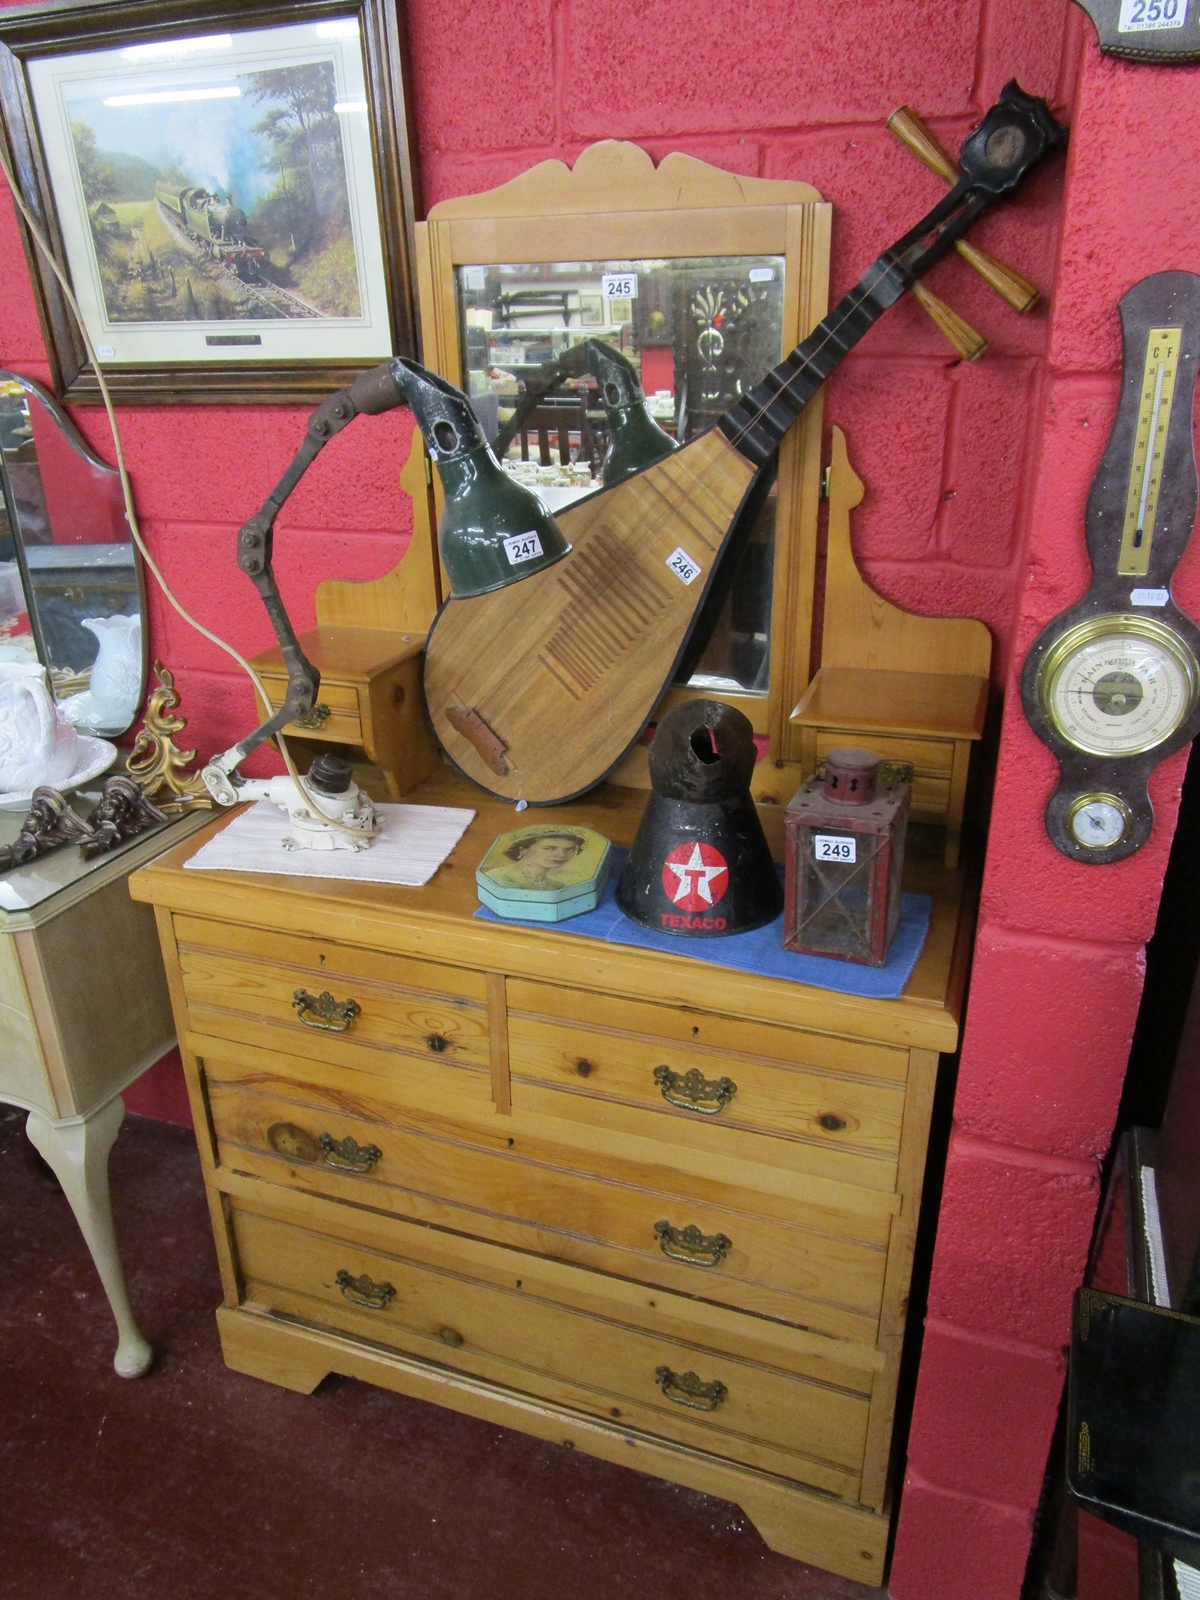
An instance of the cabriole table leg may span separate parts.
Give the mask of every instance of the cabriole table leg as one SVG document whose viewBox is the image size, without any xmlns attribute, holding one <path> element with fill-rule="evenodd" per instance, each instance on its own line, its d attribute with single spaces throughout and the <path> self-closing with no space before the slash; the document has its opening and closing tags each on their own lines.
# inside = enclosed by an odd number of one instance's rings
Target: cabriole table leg
<svg viewBox="0 0 1200 1600">
<path fill-rule="evenodd" d="M 31 1141 L 55 1173 L 68 1200 L 90 1252 L 116 1321 L 119 1339 L 113 1366 L 120 1377 L 134 1378 L 147 1373 L 153 1361 L 153 1350 L 136 1325 L 129 1301 L 115 1237 L 108 1184 L 108 1157 L 126 1112 L 119 1095 L 88 1117 L 54 1121 L 38 1110 L 30 1111 L 26 1127 Z"/>
</svg>

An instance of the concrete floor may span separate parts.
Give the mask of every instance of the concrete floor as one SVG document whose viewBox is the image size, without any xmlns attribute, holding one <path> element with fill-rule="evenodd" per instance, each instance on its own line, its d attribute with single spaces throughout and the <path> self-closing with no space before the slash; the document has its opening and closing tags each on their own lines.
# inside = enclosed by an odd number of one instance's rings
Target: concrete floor
<svg viewBox="0 0 1200 1600">
<path fill-rule="evenodd" d="M 772 1554 L 737 1508 L 503 1429 L 348 1380 L 330 1379 L 311 1397 L 298 1396 L 223 1368 L 213 1315 L 220 1289 L 192 1132 L 131 1115 L 111 1156 L 114 1207 L 134 1309 L 160 1357 L 146 1379 L 121 1381 L 110 1368 L 116 1340 L 105 1300 L 66 1203 L 23 1139 L 23 1114 L 0 1110 L 0 1561 L 0 1594 L 8 1600 L 355 1600 L 604 1600 L 877 1600 L 880 1594 Z"/>
</svg>

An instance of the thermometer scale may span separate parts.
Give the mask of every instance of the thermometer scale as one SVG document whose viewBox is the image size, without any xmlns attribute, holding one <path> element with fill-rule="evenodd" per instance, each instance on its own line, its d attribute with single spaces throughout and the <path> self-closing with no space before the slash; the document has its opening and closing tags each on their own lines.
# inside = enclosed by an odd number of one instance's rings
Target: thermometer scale
<svg viewBox="0 0 1200 1600">
<path fill-rule="evenodd" d="M 1200 349 L 1200 276 L 1168 271 L 1143 279 L 1119 302 L 1125 351 L 1122 390 L 1117 418 L 1089 496 L 1085 529 L 1093 576 L 1087 595 L 1043 630 L 1029 652 L 1022 674 L 1022 700 L 1031 725 L 1060 761 L 1060 781 L 1045 810 L 1046 828 L 1055 846 L 1074 859 L 1099 865 L 1120 860 L 1142 847 L 1154 824 L 1146 783 L 1156 764 L 1200 732 L 1200 630 L 1172 601 L 1169 581 L 1192 533 L 1197 507 L 1197 478 L 1192 439 L 1192 409 Z"/>
<path fill-rule="evenodd" d="M 1118 573 L 1127 576 L 1144 576 L 1148 570 L 1174 392 L 1182 328 L 1152 328 L 1148 336 L 1132 462 L 1129 481 Z"/>
</svg>

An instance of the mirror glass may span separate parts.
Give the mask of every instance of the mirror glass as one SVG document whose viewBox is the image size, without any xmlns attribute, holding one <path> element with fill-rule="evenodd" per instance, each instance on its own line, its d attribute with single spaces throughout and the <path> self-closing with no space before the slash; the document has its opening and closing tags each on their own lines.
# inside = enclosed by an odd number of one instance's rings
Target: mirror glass
<svg viewBox="0 0 1200 1600">
<path fill-rule="evenodd" d="M 706 428 L 781 359 L 785 262 L 781 255 L 459 266 L 456 270 L 462 379 L 490 439 L 511 416 L 529 378 L 585 338 L 608 341 L 636 366 L 651 416 L 681 444 Z M 595 378 L 568 379 L 531 413 L 508 449 L 505 468 L 540 494 L 553 512 L 597 488 L 609 433 Z M 736 694 L 767 693 L 776 501 L 773 489 L 754 528 L 721 616 L 686 682 L 689 688 Z"/>
<path fill-rule="evenodd" d="M 40 660 L 47 668 L 52 691 L 67 715 L 82 731 L 107 736 L 123 732 L 134 720 L 144 694 L 144 594 L 140 562 L 130 535 L 118 473 L 93 456 L 61 409 L 35 382 L 9 372 L 0 372 L 0 485 L 5 515 L 0 521 L 0 660 Z"/>
</svg>

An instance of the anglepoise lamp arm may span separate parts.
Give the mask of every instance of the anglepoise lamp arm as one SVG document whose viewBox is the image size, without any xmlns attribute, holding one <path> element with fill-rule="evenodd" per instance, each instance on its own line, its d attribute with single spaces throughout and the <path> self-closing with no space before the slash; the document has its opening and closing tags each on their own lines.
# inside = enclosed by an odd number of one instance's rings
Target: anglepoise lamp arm
<svg viewBox="0 0 1200 1600">
<path fill-rule="evenodd" d="M 284 658 L 288 676 L 286 696 L 280 710 L 215 762 L 227 773 L 237 766 L 245 756 L 312 709 L 320 683 L 320 674 L 305 657 L 281 597 L 271 564 L 274 523 L 284 504 L 324 445 L 361 413 L 378 415 L 406 401 L 393 373 L 394 362 L 388 361 L 359 377 L 352 384 L 328 397 L 311 415 L 302 444 L 262 507 L 240 530 L 237 543 L 238 565 L 254 584 L 267 611 Z"/>
</svg>

